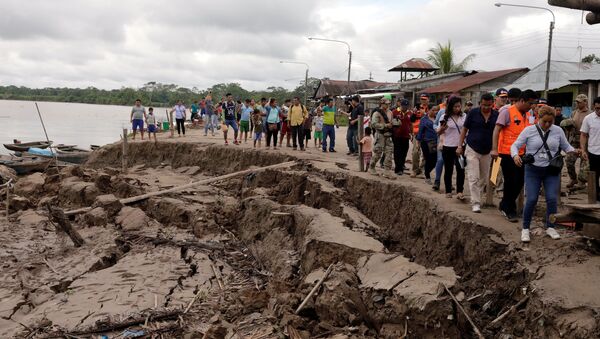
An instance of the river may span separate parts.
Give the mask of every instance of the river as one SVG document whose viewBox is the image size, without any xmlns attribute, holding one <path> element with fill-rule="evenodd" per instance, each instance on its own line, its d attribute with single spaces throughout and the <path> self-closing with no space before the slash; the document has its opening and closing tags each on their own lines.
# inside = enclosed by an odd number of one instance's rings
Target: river
<svg viewBox="0 0 600 339">
<path fill-rule="evenodd" d="M 124 127 L 131 129 L 129 118 L 131 106 L 100 105 L 73 103 L 38 102 L 49 138 L 55 143 L 74 144 L 78 145 L 82 148 L 88 149 L 91 145 L 103 145 L 118 140 Z M 0 136 L 0 143 L 12 143 L 14 138 L 24 142 L 45 140 L 44 131 L 33 101 L 0 100 L 0 125 L 2 129 Z M 166 119 L 164 108 L 156 108 L 157 116 L 159 121 Z M 6 154 L 10 153 L 4 147 L 0 147 L 0 154 Z"/>
</svg>

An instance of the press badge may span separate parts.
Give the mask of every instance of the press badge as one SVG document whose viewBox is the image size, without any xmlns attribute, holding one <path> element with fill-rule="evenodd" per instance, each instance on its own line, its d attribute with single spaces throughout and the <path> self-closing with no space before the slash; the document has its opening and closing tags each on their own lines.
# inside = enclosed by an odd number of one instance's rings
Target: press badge
<svg viewBox="0 0 600 339">
<path fill-rule="evenodd" d="M 543 160 L 547 159 L 547 154 L 540 152 L 538 155 L 538 157 L 541 159 L 545 159 Z"/>
</svg>

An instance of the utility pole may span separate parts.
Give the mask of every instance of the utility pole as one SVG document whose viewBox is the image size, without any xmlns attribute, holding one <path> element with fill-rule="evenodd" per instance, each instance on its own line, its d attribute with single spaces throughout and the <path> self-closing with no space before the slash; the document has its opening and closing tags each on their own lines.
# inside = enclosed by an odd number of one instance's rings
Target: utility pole
<svg viewBox="0 0 600 339">
<path fill-rule="evenodd" d="M 350 80 L 351 82 L 351 73 L 352 53 L 351 48 L 348 42 L 339 40 L 320 38 L 309 37 L 308 39 L 311 40 L 325 41 L 332 42 L 341 43 L 346 45 L 348 49 L 348 54 L 349 58 L 348 63 L 347 87 L 347 94 L 350 95 L 351 93 Z"/>
<path fill-rule="evenodd" d="M 304 101 L 304 105 L 307 106 L 307 101 L 309 89 L 308 81 L 309 69 L 310 68 L 308 64 L 304 62 L 298 61 L 280 61 L 280 63 L 285 64 L 285 63 L 290 64 L 299 64 L 304 65 L 306 66 L 305 77 L 305 90 Z"/>
</svg>

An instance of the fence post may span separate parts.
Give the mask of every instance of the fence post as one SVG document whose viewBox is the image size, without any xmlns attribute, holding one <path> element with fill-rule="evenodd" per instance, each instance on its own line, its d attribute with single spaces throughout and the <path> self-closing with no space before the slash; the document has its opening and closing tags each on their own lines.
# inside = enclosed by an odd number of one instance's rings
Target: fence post
<svg viewBox="0 0 600 339">
<path fill-rule="evenodd" d="M 588 203 L 591 204 L 595 204 L 597 201 L 597 193 L 596 189 L 597 185 L 596 178 L 596 173 L 593 171 L 588 171 L 587 187 L 588 199 Z"/>
<path fill-rule="evenodd" d="M 359 158 L 358 156 L 359 162 L 359 169 L 361 172 L 365 171 L 364 164 L 364 162 L 363 147 L 359 140 L 362 140 L 364 136 L 364 115 L 359 115 L 358 118 L 358 142 Z"/>
<path fill-rule="evenodd" d="M 128 135 L 128 130 L 127 128 L 123 128 L 123 133 L 122 154 L 122 172 L 125 173 L 127 172 L 128 158 L 128 144 L 127 140 L 128 138 L 127 133 Z"/>
</svg>

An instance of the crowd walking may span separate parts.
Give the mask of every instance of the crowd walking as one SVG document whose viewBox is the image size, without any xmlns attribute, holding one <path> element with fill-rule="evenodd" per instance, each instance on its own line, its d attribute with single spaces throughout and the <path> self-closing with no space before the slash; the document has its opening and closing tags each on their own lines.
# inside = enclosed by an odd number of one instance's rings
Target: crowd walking
<svg viewBox="0 0 600 339">
<path fill-rule="evenodd" d="M 482 213 L 485 195 L 497 193 L 502 195 L 498 205 L 499 212 L 510 222 L 522 221 L 521 241 L 531 241 L 531 223 L 540 192 L 544 193 L 546 205 L 546 234 L 553 239 L 559 239 L 560 235 L 547 216 L 557 212 L 557 203 L 560 192 L 560 174 L 565 164 L 569 180 L 568 188 L 586 184 L 588 170 L 595 172 L 597 186 L 600 175 L 600 97 L 593 100 L 592 111 L 588 107 L 588 96 L 581 94 L 576 97 L 576 108 L 571 117 L 564 117 L 560 109 L 548 106 L 548 101 L 529 90 L 499 88 L 494 92 L 481 95 L 478 102 L 464 99 L 457 95 L 449 95 L 437 104 L 430 104 L 431 98 L 425 93 L 419 95 L 417 104 L 412 107 L 408 98 L 399 97 L 393 106 L 389 97 L 382 98 L 376 108 L 367 110 L 359 95 L 348 98 L 345 108 L 336 109 L 336 101 L 330 97 L 322 98 L 311 108 L 304 105 L 297 96 L 279 105 L 275 98 L 248 99 L 235 101 L 230 92 L 215 104 L 210 92 L 201 102 L 195 101 L 189 108 L 193 127 L 198 119 L 202 119 L 205 136 L 221 131 L 226 146 L 232 136 L 234 145 L 248 142 L 249 135 L 253 148 L 263 148 L 262 140 L 264 135 L 266 150 L 288 147 L 295 151 L 305 151 L 311 145 L 324 153 L 336 152 L 336 136 L 340 123 L 340 116 L 345 116 L 347 121 L 346 139 L 347 155 L 351 159 L 361 154 L 365 171 L 392 180 L 410 172 L 411 178 L 422 178 L 435 191 L 443 190 L 447 197 L 464 201 L 466 179 L 472 213 Z M 138 99 L 130 114 L 134 140 L 138 131 L 143 141 L 145 123 L 148 133 L 156 139 L 156 131 L 159 125 L 151 107 L 147 112 Z M 186 136 L 185 124 L 188 108 L 179 100 L 170 112 L 175 114 L 178 136 Z M 522 191 L 526 200 L 523 210 L 519 211 L 517 200 Z M 495 188 L 489 183 L 493 176 Z M 360 124 L 361 119 L 365 122 L 362 130 Z M 495 162 L 496 170 L 491 171 Z"/>
</svg>

